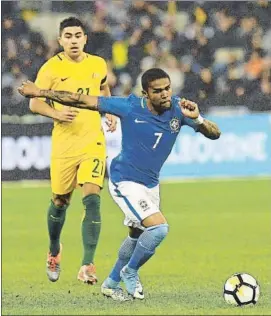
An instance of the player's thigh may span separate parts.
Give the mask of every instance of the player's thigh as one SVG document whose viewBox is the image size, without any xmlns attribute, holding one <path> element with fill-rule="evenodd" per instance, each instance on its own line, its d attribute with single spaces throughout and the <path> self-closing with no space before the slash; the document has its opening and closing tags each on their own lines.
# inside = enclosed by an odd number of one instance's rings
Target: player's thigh
<svg viewBox="0 0 271 316">
<path fill-rule="evenodd" d="M 160 188 L 159 183 L 158 185 L 152 188 L 149 188 L 147 189 L 149 194 L 150 198 L 155 205 L 160 209 Z"/>
<path fill-rule="evenodd" d="M 142 229 L 143 227 L 141 223 L 147 218 L 152 216 L 155 214 L 161 214 L 158 206 L 152 201 L 150 193 L 148 189 L 144 186 L 140 184 L 128 181 L 125 181 L 114 184 L 109 179 L 109 190 L 111 195 L 114 200 L 119 206 L 125 215 L 124 225 L 140 228 Z"/>
<path fill-rule="evenodd" d="M 88 157 L 86 159 L 82 160 L 79 166 L 77 174 L 77 183 L 81 185 L 88 183 L 96 185 L 102 188 L 104 180 L 105 172 L 106 157 L 103 154 L 102 156 Z"/>
<path fill-rule="evenodd" d="M 60 159 L 54 158 L 51 160 L 50 171 L 51 179 L 51 183 L 52 193 L 60 195 L 64 195 L 73 191 L 76 185 L 76 177 L 78 165 L 78 159 L 74 158 L 62 158 Z"/>
</svg>

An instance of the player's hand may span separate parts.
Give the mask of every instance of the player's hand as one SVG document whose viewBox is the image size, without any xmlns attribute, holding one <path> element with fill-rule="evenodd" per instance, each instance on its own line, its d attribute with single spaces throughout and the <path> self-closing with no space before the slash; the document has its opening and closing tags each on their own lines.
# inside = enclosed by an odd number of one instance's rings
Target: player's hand
<svg viewBox="0 0 271 316">
<path fill-rule="evenodd" d="M 21 86 L 18 88 L 18 92 L 22 95 L 29 98 L 39 97 L 40 95 L 40 89 L 32 82 L 28 80 L 23 82 L 22 82 Z"/>
<path fill-rule="evenodd" d="M 117 117 L 111 114 L 105 114 L 106 120 L 105 124 L 106 123 L 108 127 L 107 132 L 110 131 L 110 132 L 114 132 L 116 130 L 117 124 Z"/>
<path fill-rule="evenodd" d="M 184 116 L 188 118 L 194 119 L 198 118 L 199 114 L 199 109 L 197 103 L 191 101 L 184 98 L 183 97 L 179 103 L 181 110 Z"/>
<path fill-rule="evenodd" d="M 64 106 L 62 110 L 56 110 L 54 119 L 61 122 L 69 122 L 69 123 L 73 121 L 76 117 L 78 115 L 79 111 L 78 109 L 67 106 Z"/>
</svg>

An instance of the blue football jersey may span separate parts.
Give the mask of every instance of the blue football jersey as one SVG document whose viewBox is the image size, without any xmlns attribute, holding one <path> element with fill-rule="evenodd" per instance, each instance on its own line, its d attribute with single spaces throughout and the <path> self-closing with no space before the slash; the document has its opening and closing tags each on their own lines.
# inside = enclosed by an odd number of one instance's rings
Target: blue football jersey
<svg viewBox="0 0 271 316">
<path fill-rule="evenodd" d="M 179 106 L 180 97 L 172 97 L 172 104 L 169 110 L 160 115 L 155 115 L 148 109 L 145 98 L 136 96 L 132 94 L 128 97 L 99 97 L 99 108 L 100 112 L 110 113 L 120 117 L 122 134 L 122 148 L 120 154 L 112 160 L 110 170 L 110 175 L 112 182 L 127 181 L 133 181 L 144 185 L 150 188 L 156 186 L 159 182 L 159 174 L 162 167 L 173 147 L 182 125 L 189 125 L 196 131 L 198 126 L 191 119 L 184 117 Z"/>
</svg>

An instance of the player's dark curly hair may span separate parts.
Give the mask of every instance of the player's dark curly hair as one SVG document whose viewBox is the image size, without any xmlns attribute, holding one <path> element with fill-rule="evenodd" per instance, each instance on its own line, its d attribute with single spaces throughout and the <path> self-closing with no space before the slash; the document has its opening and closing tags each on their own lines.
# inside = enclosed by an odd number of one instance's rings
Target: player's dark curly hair
<svg viewBox="0 0 271 316">
<path fill-rule="evenodd" d="M 66 19 L 64 19 L 60 24 L 59 31 L 60 37 L 64 28 L 69 27 L 76 26 L 81 27 L 85 35 L 86 31 L 86 29 L 84 25 L 80 20 L 75 17 L 70 17 Z"/>
<path fill-rule="evenodd" d="M 145 91 L 147 91 L 149 86 L 149 83 L 155 80 L 164 78 L 168 78 L 170 82 L 170 78 L 168 74 L 163 70 L 159 68 L 151 68 L 143 73 L 141 80 L 142 88 Z"/>
</svg>

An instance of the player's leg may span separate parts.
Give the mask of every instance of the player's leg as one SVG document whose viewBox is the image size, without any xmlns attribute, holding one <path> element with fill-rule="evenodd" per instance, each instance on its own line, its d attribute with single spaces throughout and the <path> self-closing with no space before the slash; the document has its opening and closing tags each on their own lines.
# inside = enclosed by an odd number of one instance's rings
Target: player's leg
<svg viewBox="0 0 271 316">
<path fill-rule="evenodd" d="M 102 157 L 88 158 L 81 162 L 78 170 L 77 181 L 82 187 L 83 191 L 83 200 L 84 210 L 85 210 L 81 228 L 84 253 L 81 267 L 78 274 L 78 279 L 88 284 L 93 284 L 97 283 L 96 269 L 94 263 L 94 257 L 99 238 L 101 226 L 100 205 L 100 192 L 103 184 L 105 169 L 105 156 L 100 156 Z"/>
<path fill-rule="evenodd" d="M 118 258 L 110 274 L 107 279 L 103 282 L 102 287 L 102 293 L 105 288 L 110 289 L 118 288 L 119 284 L 121 280 L 120 272 L 123 267 L 128 263 L 133 253 L 137 243 L 138 238 L 142 234 L 144 230 L 139 228 L 130 226 L 129 229 L 129 233 L 127 237 L 123 242 L 119 250 Z M 155 204 L 158 209 L 160 205 L 159 185 L 152 190 L 149 197 L 154 204 Z M 118 196 L 115 191 L 115 187 L 111 184 L 109 187 L 111 194 L 117 203 L 121 208 L 125 208 L 126 203 L 123 204 L 123 199 Z M 133 224 L 133 222 L 128 219 L 125 222 L 126 225 Z M 155 213 L 158 214 L 160 213 Z"/>
<path fill-rule="evenodd" d="M 101 287 L 101 291 L 104 295 L 112 298 L 115 300 L 123 301 L 128 299 L 127 296 L 123 294 L 119 285 L 121 279 L 120 272 L 123 267 L 128 263 L 134 251 L 138 239 L 141 234 L 144 231 L 138 228 L 129 227 L 129 233 L 126 239 L 123 241 L 118 253 L 118 257 L 116 262 L 111 272 L 107 278 L 106 278 Z"/>
<path fill-rule="evenodd" d="M 129 233 L 127 237 L 122 243 L 118 253 L 118 258 L 108 278 L 105 283 L 108 286 L 112 288 L 117 287 L 120 281 L 121 281 L 120 272 L 123 267 L 128 263 L 134 251 L 137 241 L 139 237 L 143 232 L 144 231 L 138 228 L 129 227 Z"/>
<path fill-rule="evenodd" d="M 138 289 L 140 289 L 139 284 L 138 269 L 152 257 L 155 252 L 155 250 L 168 233 L 168 225 L 164 216 L 160 211 L 159 204 L 159 187 L 149 189 L 142 185 L 136 183 L 126 182 L 122 182 L 113 185 L 116 187 L 110 192 L 116 192 L 119 197 L 118 201 L 113 197 L 126 215 L 126 220 L 128 219 L 132 222 L 134 227 L 143 227 L 145 228 L 143 232 L 139 237 L 132 255 L 127 264 L 121 271 L 121 276 L 126 286 L 127 291 L 136 298 L 140 299 L 144 298 L 143 292 Z"/>
<path fill-rule="evenodd" d="M 164 216 L 160 213 L 151 215 L 142 222 L 142 223 L 146 228 L 142 234 L 139 238 L 134 251 L 129 261 L 123 271 L 130 272 L 134 273 L 134 272 L 139 270 L 139 268 L 147 262 L 154 254 L 156 249 L 160 244 L 166 236 L 168 232 L 168 225 L 165 220 Z"/>
<path fill-rule="evenodd" d="M 70 203 L 72 192 L 62 195 L 53 193 L 53 196 L 51 201 L 49 207 L 47 215 L 48 230 L 50 239 L 50 243 L 49 248 L 51 255 L 56 257 L 60 250 L 60 235 L 65 221 L 66 215 L 66 211 Z"/>
<path fill-rule="evenodd" d="M 160 244 L 166 236 L 168 232 L 168 225 L 164 220 L 163 216 L 159 216 L 158 214 L 153 214 L 148 218 L 148 222 L 153 224 L 151 226 L 147 226 L 146 228 L 139 238 L 133 253 L 128 263 L 124 267 L 121 271 L 120 274 L 126 286 L 127 291 L 135 298 L 142 299 L 144 298 L 143 289 L 140 281 L 138 276 L 138 272 L 139 268 L 145 264 L 154 254 L 156 249 Z M 143 223 L 144 226 L 144 220 Z"/>
<path fill-rule="evenodd" d="M 60 242 L 60 237 L 66 216 L 66 211 L 69 205 L 75 184 L 76 174 L 76 169 L 73 159 L 53 159 L 51 162 L 51 185 L 53 193 L 52 199 L 49 206 L 47 214 L 47 221 L 49 238 L 50 242 L 49 247 L 49 251 L 47 256 L 46 269 L 47 275 L 50 281 L 56 282 L 60 275 L 60 263 L 62 246 Z"/>
</svg>

